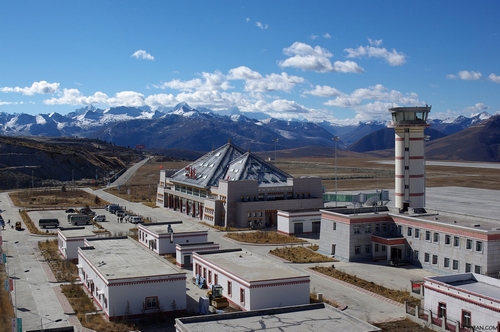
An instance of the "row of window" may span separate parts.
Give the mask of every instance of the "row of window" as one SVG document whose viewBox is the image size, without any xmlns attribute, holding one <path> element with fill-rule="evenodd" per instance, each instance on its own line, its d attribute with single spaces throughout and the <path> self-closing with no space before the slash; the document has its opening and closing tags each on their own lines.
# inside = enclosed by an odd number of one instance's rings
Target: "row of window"
<svg viewBox="0 0 500 332">
<path fill-rule="evenodd" d="M 450 258 L 446 257 L 443 260 L 443 267 L 446 268 L 452 268 L 452 270 L 459 271 L 459 261 L 457 260 L 450 260 Z M 439 265 L 439 260 L 438 255 L 432 255 L 431 257 L 431 254 L 426 252 L 425 254 L 424 252 L 424 263 L 430 263 L 433 265 Z M 472 272 L 472 264 L 470 263 L 465 263 L 465 273 L 468 273 Z M 478 265 L 474 265 L 474 273 L 481 274 L 481 266 Z M 419 251 L 416 250 L 414 253 L 414 259 L 417 260 L 419 259 Z M 432 256 L 432 261 L 431 259 Z"/>
<path fill-rule="evenodd" d="M 380 251 L 382 252 L 386 252 L 387 250 L 387 249 L 386 245 L 380 245 L 377 243 L 375 243 L 374 246 L 374 252 L 376 252 L 376 253 Z M 367 244 L 366 246 L 365 244 L 365 254 L 370 254 L 372 251 L 372 246 L 371 244 Z M 360 245 L 356 245 L 354 248 L 355 250 L 355 254 L 362 254 L 361 249 L 362 248 Z"/>
<path fill-rule="evenodd" d="M 462 309 L 461 314 L 461 320 L 460 322 L 463 327 L 471 327 L 472 325 L 471 316 L 471 312 L 467 310 Z M 447 312 L 446 303 L 442 302 L 438 303 L 437 313 L 439 318 L 447 317 Z M 500 323 L 499 321 L 496 331 L 500 331 Z"/>
<path fill-rule="evenodd" d="M 196 274 L 203 277 L 207 281 L 207 285 L 211 285 L 212 283 L 212 271 L 207 269 L 206 267 L 203 267 L 198 264 L 196 264 L 195 268 Z M 233 281 L 228 280 L 227 283 L 227 296 L 231 298 L 233 297 L 232 282 Z M 245 290 L 244 288 L 240 288 L 240 302 L 243 306 L 245 302 Z M 218 284 L 219 282 L 218 278 L 218 274 L 214 272 L 213 275 L 213 284 Z"/>
<path fill-rule="evenodd" d="M 465 239 L 465 249 L 478 252 L 483 252 L 483 241 L 476 240 L 470 239 Z M 458 248 L 461 246 L 461 241 L 459 236 L 453 236 L 445 233 L 444 238 L 444 244 L 448 246 L 452 246 Z M 426 230 L 425 233 L 425 240 L 434 243 L 439 244 L 441 240 L 441 234 L 437 232 L 433 232 Z M 353 233 L 355 234 L 368 233 L 372 233 L 372 227 L 371 223 L 366 225 L 357 225 L 353 226 Z M 406 227 L 406 237 L 420 238 L 420 234 L 421 232 L 419 228 Z M 380 224 L 375 224 L 375 228 L 374 232 L 377 233 L 381 231 L 382 233 L 386 233 L 388 228 L 386 223 Z M 403 234 L 403 228 L 401 225 L 397 225 L 397 230 L 399 234 Z M 389 232 L 392 233 L 394 232 L 394 224 L 389 224 Z M 336 230 L 336 221 L 333 224 L 333 230 Z"/>
</svg>

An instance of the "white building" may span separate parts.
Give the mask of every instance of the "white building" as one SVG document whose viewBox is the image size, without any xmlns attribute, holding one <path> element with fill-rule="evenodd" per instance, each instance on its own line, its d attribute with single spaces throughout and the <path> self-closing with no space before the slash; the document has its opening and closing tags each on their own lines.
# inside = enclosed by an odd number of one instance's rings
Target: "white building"
<svg viewBox="0 0 500 332">
<path fill-rule="evenodd" d="M 175 324 L 176 332 L 201 332 L 212 331 L 225 332 L 248 331 L 336 331 L 363 332 L 371 332 L 380 331 L 380 329 L 349 314 L 324 303 L 317 303 L 315 304 L 309 304 L 293 306 L 279 307 L 267 309 L 228 313 L 221 315 L 206 315 L 193 317 L 177 318 Z"/>
<path fill-rule="evenodd" d="M 220 250 L 220 245 L 213 242 L 204 242 L 202 243 L 185 243 L 176 245 L 176 264 L 182 268 L 187 267 L 192 267 L 192 256 L 193 252 L 198 252 Z"/>
<path fill-rule="evenodd" d="M 61 254 L 65 259 L 77 261 L 78 259 L 78 247 L 84 247 L 84 240 L 88 238 L 93 238 L 97 235 L 90 230 L 83 227 L 69 227 L 67 228 L 59 228 L 58 233 L 58 249 Z"/>
<path fill-rule="evenodd" d="M 432 313 L 433 319 L 441 320 L 446 318 L 446 323 L 450 323 L 462 327 L 474 327 L 474 331 L 498 331 L 500 328 L 500 280 L 472 273 L 464 273 L 445 276 L 429 277 L 424 278 L 424 308 Z"/>
<path fill-rule="evenodd" d="M 223 293 L 233 305 L 245 311 L 250 310 L 306 304 L 310 303 L 310 275 L 303 274 L 258 255 L 245 252 L 240 249 L 223 250 L 206 252 L 193 252 L 193 277 L 200 276 L 204 278 L 208 287 L 213 284 L 220 284 L 223 288 Z"/>
<path fill-rule="evenodd" d="M 447 213 L 391 213 L 386 206 L 380 207 L 346 208 L 333 208 L 322 210 L 320 241 L 319 251 L 325 254 L 334 255 L 337 259 L 349 261 L 361 261 L 403 259 L 408 260 L 411 264 L 441 273 L 451 274 L 471 272 L 496 277 L 500 271 L 500 229 L 498 220 Z"/>
<path fill-rule="evenodd" d="M 79 247 L 78 252 L 78 269 L 80 279 L 91 295 L 95 302 L 109 320 L 116 320 L 124 317 L 131 318 L 141 317 L 145 314 L 167 311 L 177 311 L 186 309 L 186 276 L 184 272 L 164 259 L 145 248 L 133 239 L 124 237 L 98 238 L 85 240 L 86 247 Z"/>
<path fill-rule="evenodd" d="M 157 205 L 163 207 L 174 210 L 213 225 L 227 227 L 254 227 L 276 226 L 277 220 L 277 210 L 284 210 L 302 208 L 323 208 L 323 203 L 321 179 L 317 177 L 307 177 L 295 178 L 255 155 L 231 143 L 227 143 L 223 146 L 206 154 L 183 169 L 167 178 L 166 171 L 161 171 L 157 195 Z"/>
<path fill-rule="evenodd" d="M 278 223 L 277 230 L 280 233 L 286 235 L 317 234 L 320 234 L 321 214 L 319 207 L 314 209 L 306 209 L 284 210 L 279 210 L 277 214 Z"/>
<path fill-rule="evenodd" d="M 181 221 L 175 221 L 171 222 L 146 223 L 138 225 L 138 237 L 139 243 L 160 255 L 167 254 L 172 254 L 176 252 L 176 244 L 199 243 L 207 242 L 208 236 L 208 231 L 197 228 L 188 224 L 185 224 Z"/>
</svg>

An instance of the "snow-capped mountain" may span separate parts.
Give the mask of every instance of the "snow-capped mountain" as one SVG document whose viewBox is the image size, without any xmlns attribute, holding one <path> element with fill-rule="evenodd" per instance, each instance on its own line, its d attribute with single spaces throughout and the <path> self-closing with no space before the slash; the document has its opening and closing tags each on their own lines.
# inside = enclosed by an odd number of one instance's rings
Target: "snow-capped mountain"
<svg viewBox="0 0 500 332">
<path fill-rule="evenodd" d="M 276 149 L 284 149 L 308 146 L 334 146 L 333 135 L 340 136 L 339 148 L 345 148 L 363 137 L 386 127 L 387 123 L 379 121 L 374 121 L 352 125 L 342 125 L 325 121 L 318 123 L 282 120 L 266 117 L 258 113 L 243 113 L 237 107 L 221 111 L 214 111 L 206 108 L 194 109 L 186 103 L 181 103 L 170 109 L 165 108 L 153 110 L 148 107 L 115 107 L 103 110 L 92 106 L 83 107 L 65 115 L 57 113 L 33 115 L 0 113 L 0 135 L 17 136 L 50 136 L 54 137 L 69 136 L 99 138 L 123 146 L 133 146 L 144 143 L 148 148 L 173 148 L 202 151 L 207 151 L 226 142 L 230 139 L 240 146 L 250 148 L 255 151 L 273 150 L 276 142 Z M 489 113 L 482 113 L 470 118 L 462 116 L 452 120 L 430 120 L 432 128 L 445 134 L 454 133 L 490 117 Z"/>
</svg>

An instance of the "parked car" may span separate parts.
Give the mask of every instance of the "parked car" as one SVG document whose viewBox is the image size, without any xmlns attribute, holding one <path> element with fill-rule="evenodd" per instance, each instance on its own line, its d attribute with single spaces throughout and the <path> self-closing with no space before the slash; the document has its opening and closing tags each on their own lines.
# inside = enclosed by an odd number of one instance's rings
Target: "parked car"
<svg viewBox="0 0 500 332">
<path fill-rule="evenodd" d="M 125 217 L 127 215 L 125 211 L 121 210 L 117 210 L 115 213 L 117 217 Z"/>
<path fill-rule="evenodd" d="M 75 209 L 70 208 L 65 211 L 67 213 L 75 213 Z"/>
<path fill-rule="evenodd" d="M 134 216 L 129 219 L 129 222 L 135 224 L 142 223 L 143 221 L 141 216 Z"/>
<path fill-rule="evenodd" d="M 395 267 L 402 266 L 407 266 L 409 264 L 408 260 L 399 258 L 395 259 L 390 260 L 390 265 Z"/>
<path fill-rule="evenodd" d="M 102 222 L 106 221 L 106 216 L 104 215 L 96 215 L 93 219 L 94 222 Z"/>
</svg>

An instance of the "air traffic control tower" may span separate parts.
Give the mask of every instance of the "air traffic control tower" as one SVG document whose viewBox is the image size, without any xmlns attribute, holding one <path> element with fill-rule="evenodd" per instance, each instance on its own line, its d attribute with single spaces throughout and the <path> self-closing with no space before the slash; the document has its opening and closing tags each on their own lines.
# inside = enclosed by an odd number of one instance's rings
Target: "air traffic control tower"
<svg viewBox="0 0 500 332">
<path fill-rule="evenodd" d="M 426 105 L 425 107 L 398 107 L 389 109 L 392 115 L 392 121 L 387 127 L 395 129 L 395 207 L 399 208 L 400 212 L 404 212 L 411 208 L 415 210 L 423 210 L 425 203 L 425 138 L 424 129 L 430 126 L 427 120 L 431 107 Z"/>
</svg>

